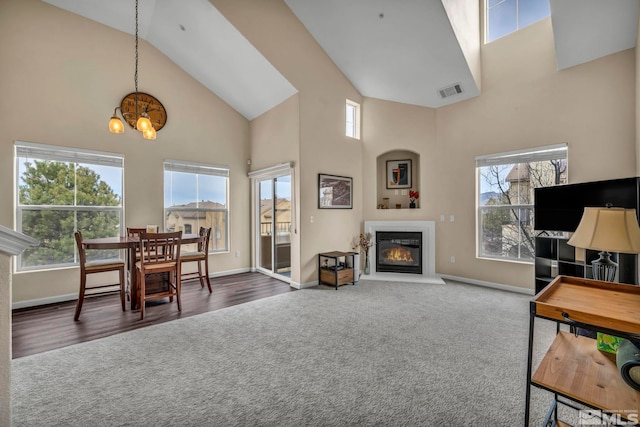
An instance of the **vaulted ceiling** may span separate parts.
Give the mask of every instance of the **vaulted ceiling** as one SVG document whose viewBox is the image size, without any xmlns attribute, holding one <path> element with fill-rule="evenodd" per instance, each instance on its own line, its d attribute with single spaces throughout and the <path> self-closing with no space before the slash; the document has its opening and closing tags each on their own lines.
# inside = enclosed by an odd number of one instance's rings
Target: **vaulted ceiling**
<svg viewBox="0 0 640 427">
<path fill-rule="evenodd" d="M 360 93 L 364 96 L 434 108 L 478 95 L 479 91 L 454 22 L 448 18 L 454 1 L 396 0 L 284 0 L 289 7 Z M 154 46 L 249 120 L 262 114 L 298 91 L 217 10 L 208 0 L 139 0 L 139 36 Z M 639 0 L 549 0 L 558 69 L 566 68 L 636 46 Z M 42 0 L 48 3 L 130 34 L 135 34 L 134 1 L 127 0 Z M 442 99 L 440 89 L 458 83 L 464 92 Z M 478 34 L 476 43 L 482 43 Z"/>
</svg>

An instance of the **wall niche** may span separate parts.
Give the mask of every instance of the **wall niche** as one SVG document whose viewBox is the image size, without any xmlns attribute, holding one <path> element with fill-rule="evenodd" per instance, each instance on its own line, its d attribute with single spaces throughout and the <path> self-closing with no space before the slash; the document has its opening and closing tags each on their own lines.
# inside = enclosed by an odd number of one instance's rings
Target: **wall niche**
<svg viewBox="0 0 640 427">
<path fill-rule="evenodd" d="M 377 157 L 376 163 L 377 173 L 377 209 L 406 209 L 410 208 L 410 204 L 409 191 L 420 191 L 419 187 L 420 179 L 420 154 L 406 150 L 393 150 L 384 153 Z M 420 207 L 421 200 L 420 198 L 415 201 L 416 208 Z"/>
</svg>

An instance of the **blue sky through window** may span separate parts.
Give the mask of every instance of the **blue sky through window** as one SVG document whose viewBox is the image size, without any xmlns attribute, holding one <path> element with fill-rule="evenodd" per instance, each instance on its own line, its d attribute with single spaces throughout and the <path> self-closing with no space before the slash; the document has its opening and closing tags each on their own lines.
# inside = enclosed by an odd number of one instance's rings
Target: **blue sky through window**
<svg viewBox="0 0 640 427">
<path fill-rule="evenodd" d="M 487 15 L 486 34 L 486 41 L 490 42 L 541 20 L 551 15 L 548 0 L 486 0 Z"/>
</svg>

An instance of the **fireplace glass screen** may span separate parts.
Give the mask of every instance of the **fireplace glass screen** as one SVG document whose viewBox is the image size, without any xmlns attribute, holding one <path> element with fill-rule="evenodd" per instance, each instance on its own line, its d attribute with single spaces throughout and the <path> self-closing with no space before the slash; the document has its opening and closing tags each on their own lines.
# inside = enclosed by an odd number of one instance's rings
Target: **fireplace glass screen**
<svg viewBox="0 0 640 427">
<path fill-rule="evenodd" d="M 397 232 L 377 231 L 376 236 L 376 272 L 406 273 L 413 274 L 422 274 L 422 232 Z"/>
</svg>

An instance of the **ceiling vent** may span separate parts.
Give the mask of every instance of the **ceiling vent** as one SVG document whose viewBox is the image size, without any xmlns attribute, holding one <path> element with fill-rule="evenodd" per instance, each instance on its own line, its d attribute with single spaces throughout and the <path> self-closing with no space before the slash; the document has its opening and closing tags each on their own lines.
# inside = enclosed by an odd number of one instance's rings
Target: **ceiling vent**
<svg viewBox="0 0 640 427">
<path fill-rule="evenodd" d="M 439 89 L 439 93 L 442 99 L 445 99 L 452 96 L 462 93 L 464 91 L 460 83 Z"/>
</svg>

